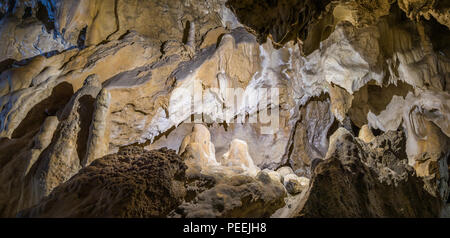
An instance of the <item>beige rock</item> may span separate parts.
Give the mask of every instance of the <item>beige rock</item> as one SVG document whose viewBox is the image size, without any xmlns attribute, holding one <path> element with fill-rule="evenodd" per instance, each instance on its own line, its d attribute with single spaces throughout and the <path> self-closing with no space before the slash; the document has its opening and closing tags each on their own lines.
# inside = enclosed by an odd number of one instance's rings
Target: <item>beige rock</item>
<svg viewBox="0 0 450 238">
<path fill-rule="evenodd" d="M 28 183 L 30 178 L 34 172 L 33 168 L 38 160 L 42 152 L 47 148 L 51 141 L 59 122 L 56 116 L 48 116 L 39 129 L 29 128 L 30 130 L 27 134 L 19 138 L 8 140 L 4 140 L 0 149 L 2 156 L 2 166 L 0 170 L 0 179 L 1 183 L 0 188 L 1 193 L 0 198 L 0 216 L 5 217 L 14 217 L 18 211 L 28 207 L 29 198 L 27 188 L 24 184 Z"/>
<path fill-rule="evenodd" d="M 40 128 L 30 128 L 30 131 L 26 134 L 19 138 L 11 139 L 3 139 L 0 147 L 2 163 L 0 170 L 0 216 L 5 217 L 14 217 L 18 211 L 28 206 L 23 204 L 23 200 L 28 200 L 29 196 L 22 195 L 28 192 L 25 185 L 28 181 L 30 176 L 33 172 L 32 168 L 37 161 L 40 155 L 46 148 L 52 137 L 55 128 L 58 124 L 58 121 L 56 117 L 48 117 Z"/>
<path fill-rule="evenodd" d="M 450 192 L 450 183 L 449 168 L 447 160 L 448 154 L 443 153 L 439 154 L 426 152 L 416 156 L 414 159 L 415 161 L 414 168 L 418 176 L 423 178 L 425 183 L 425 188 L 432 194 L 437 197 L 440 197 L 444 202 L 448 201 Z"/>
<path fill-rule="evenodd" d="M 34 138 L 34 146 L 31 152 L 32 155 L 30 161 L 29 159 L 28 165 L 25 171 L 25 175 L 26 175 L 37 160 L 44 149 L 45 149 L 50 145 L 51 141 L 59 123 L 58 117 L 54 116 L 50 116 L 45 119 L 45 120 L 39 132 L 38 133 Z"/>
<path fill-rule="evenodd" d="M 119 146 L 129 143 L 151 141 L 156 137 L 171 128 L 178 125 L 190 117 L 193 113 L 201 114 L 200 109 L 205 109 L 204 113 L 206 117 L 213 115 L 211 110 L 218 106 L 222 107 L 223 99 L 214 98 L 214 93 L 208 88 L 219 88 L 217 77 L 220 72 L 225 71 L 226 78 L 229 82 L 228 87 L 234 87 L 245 88 L 258 68 L 260 61 L 258 49 L 256 42 L 252 36 L 241 29 L 234 33 L 242 40 L 236 43 L 232 36 L 224 37 L 218 48 L 211 47 L 190 61 L 179 64 L 182 59 L 178 54 L 169 56 L 164 64 L 159 63 L 152 69 L 152 79 L 137 90 L 132 90 L 128 85 L 111 91 L 112 96 L 111 111 L 114 112 L 111 118 L 112 125 L 111 144 Z M 192 112 L 190 106 L 192 101 L 196 101 L 197 106 Z M 214 115 L 213 119 L 224 119 L 223 115 Z M 120 131 L 128 131 L 127 136 L 123 135 Z M 168 80 L 174 80 L 173 84 L 167 83 Z M 198 89 L 201 91 L 194 94 L 194 89 Z M 119 100 L 126 97 L 128 101 Z"/>
<path fill-rule="evenodd" d="M 191 201 L 187 201 L 180 205 L 169 217 L 184 218 L 233 218 L 242 217 L 246 218 L 265 217 L 269 217 L 275 211 L 284 205 L 284 198 L 286 194 L 285 190 L 280 182 L 265 179 L 266 183 L 260 181 L 253 177 L 242 175 L 237 175 L 230 178 L 220 178 L 213 187 L 209 188 L 197 195 L 195 199 Z"/>
<path fill-rule="evenodd" d="M 225 101 L 225 110 L 233 113 L 232 106 L 226 101 L 232 98 L 222 93 L 217 97 L 215 92 L 211 88 L 225 89 L 230 87 L 242 89 L 246 98 L 254 98 L 253 91 L 263 84 L 275 86 L 284 82 L 286 77 L 282 72 L 295 69 L 294 65 L 288 67 L 281 62 L 289 62 L 290 53 L 287 48 L 279 52 L 266 45 L 259 47 L 253 36 L 238 27 L 229 34 L 223 37 L 218 47 L 210 47 L 189 61 L 179 64 L 179 56 L 167 56 L 168 63 L 160 64 L 151 71 L 152 79 L 135 90 L 127 87 L 111 88 L 112 101 L 110 110 L 112 113 L 110 118 L 111 128 L 110 140 L 111 150 L 126 144 L 138 142 L 143 143 L 147 141 L 154 142 L 154 139 L 189 119 L 193 113 L 197 115 L 203 113 L 203 118 L 208 118 L 219 123 L 227 119 L 222 113 L 217 113 L 217 109 L 222 109 Z M 287 102 L 289 94 L 283 92 L 279 101 L 284 104 L 284 115 L 279 121 L 279 130 L 273 135 L 261 135 L 261 124 L 235 125 L 229 126 L 235 129 L 225 132 L 227 139 L 222 141 L 217 133 L 225 131 L 218 126 L 214 130 L 213 142 L 221 148 L 218 157 L 222 156 L 226 151 L 229 143 L 233 138 L 251 139 L 254 144 L 262 147 L 275 146 L 277 152 L 266 150 L 262 153 L 256 147 L 251 149 L 256 163 L 274 169 L 282 162 L 289 135 L 290 117 Z M 246 107 L 237 104 L 237 112 L 252 115 L 258 113 L 257 100 Z M 193 101 L 201 105 L 190 110 Z M 267 156 L 275 156 L 272 161 L 266 160 Z M 257 137 L 265 138 L 260 141 L 253 140 Z M 169 47 L 167 52 L 177 52 Z M 194 88 L 199 91 L 193 94 Z M 127 101 L 119 100 L 127 97 Z M 171 83 L 166 83 L 169 78 Z"/>
<path fill-rule="evenodd" d="M 228 33 L 230 33 L 229 31 L 222 27 L 218 27 L 207 32 L 202 41 L 201 46 L 200 44 L 200 49 L 203 49 L 212 46 L 216 45 L 219 41 L 222 36 Z"/>
<path fill-rule="evenodd" d="M 407 147 L 406 151 L 410 160 L 410 165 L 413 166 L 415 156 L 424 152 L 439 153 L 448 151 L 448 137 L 450 129 L 448 122 L 450 113 L 446 106 L 449 101 L 449 94 L 445 92 L 426 90 L 417 95 L 409 93 L 405 99 L 394 97 L 390 105 L 379 116 L 369 115 L 370 124 L 382 130 L 397 130 L 403 120 L 403 126 L 408 135 L 407 142 Z"/>
<path fill-rule="evenodd" d="M 180 155 L 185 157 L 188 156 L 188 160 L 185 162 L 189 166 L 194 166 L 200 169 L 200 171 L 207 170 L 209 166 L 217 166 L 218 164 L 215 157 L 215 151 L 214 144 L 211 143 L 211 137 L 208 128 L 201 124 L 196 124 L 193 128 L 191 134 L 185 137 L 180 147 L 179 152 Z M 187 153 L 184 155 L 182 154 Z"/>
<path fill-rule="evenodd" d="M 347 91 L 340 87 L 335 85 L 331 85 L 329 91 L 330 98 L 331 104 L 331 112 L 332 110 L 334 116 L 338 121 L 343 122 L 347 114 L 349 109 L 351 108 L 353 99 L 353 95 L 349 94 Z"/>
<path fill-rule="evenodd" d="M 85 156 L 87 144 L 86 142 L 89 135 L 89 125 L 91 122 L 95 99 L 100 91 L 100 84 L 95 75 L 91 75 L 86 79 L 83 87 L 75 93 L 60 115 L 61 121 L 55 134 L 54 139 L 45 152 L 40 155 L 40 160 L 38 165 L 36 165 L 36 170 L 33 174 L 33 178 L 27 189 L 30 194 L 29 200 L 29 205 L 34 205 L 42 198 L 50 194 L 53 189 L 73 176 L 81 169 L 81 161 Z"/>
<path fill-rule="evenodd" d="M 256 179 L 266 184 L 271 183 L 271 181 L 276 182 L 282 182 L 282 176 L 278 173 L 272 170 L 265 169 L 263 170 L 258 172 L 257 176 L 256 174 Z"/>
<path fill-rule="evenodd" d="M 3 74 L 1 80 L 3 88 L 0 90 L 3 95 L 0 99 L 0 106 L 9 105 L 3 109 L 1 116 L 3 118 L 12 118 L 9 120 L 2 120 L 2 124 L 0 130 L 0 136 L 5 137 L 11 137 L 13 133 L 32 108 L 45 99 L 50 99 L 53 89 L 64 82 L 70 83 L 75 91 L 81 87 L 84 79 L 92 74 L 97 74 L 100 82 L 102 82 L 121 72 L 129 67 L 133 68 L 149 61 L 155 60 L 157 56 L 148 52 L 155 51 L 160 51 L 148 46 L 144 39 L 132 34 L 118 42 L 113 42 L 103 45 L 98 48 L 88 48 L 82 51 L 73 57 L 76 52 L 70 51 L 64 53 L 48 59 L 43 58 L 35 59 L 29 64 L 19 70 L 12 69 Z M 138 51 L 144 54 L 139 57 L 130 57 Z M 39 78 L 34 84 L 33 80 Z M 146 56 L 147 53 L 154 56 Z M 122 60 L 125 58 L 130 60 Z"/>
<path fill-rule="evenodd" d="M 54 80 L 61 72 L 60 68 L 66 63 L 70 60 L 70 58 L 76 54 L 76 50 L 71 50 L 65 52 L 65 53 L 53 56 L 54 57 L 47 58 L 43 56 L 37 56 L 29 60 L 27 64 L 21 67 L 13 67 L 4 71 L 0 73 L 0 96 L 3 97 L 9 94 L 19 90 L 24 89 L 31 87 L 37 87 L 50 79 Z"/>
<path fill-rule="evenodd" d="M 218 161 L 224 166 L 229 167 L 233 167 L 242 168 L 244 171 L 252 176 L 256 176 L 260 170 L 254 163 L 248 151 L 248 146 L 246 142 L 238 139 L 234 139 L 231 143 L 228 152 L 224 154 L 222 158 Z"/>
<path fill-rule="evenodd" d="M 50 53 L 54 51 L 62 51 L 70 47 L 71 45 L 64 42 L 61 37 L 54 37 L 53 33 L 46 30 L 44 25 L 36 19 L 28 19 L 22 20 L 19 18 L 14 17 L 12 18 L 5 18 L 0 26 L 0 40 L 2 43 L 0 47 L 0 62 L 9 59 L 22 60 L 47 53 Z"/>
<path fill-rule="evenodd" d="M 369 126 L 368 125 L 365 125 L 360 129 L 359 133 L 358 138 L 365 142 L 366 143 L 370 143 L 375 137 L 372 132 Z"/>
<path fill-rule="evenodd" d="M 330 136 L 329 143 L 330 146 L 325 157 L 326 158 L 330 157 L 330 153 L 332 153 L 337 149 L 339 149 L 335 146 L 340 146 L 335 142 L 341 138 L 345 138 L 349 137 L 353 138 L 353 136 L 348 130 L 343 127 L 340 127 Z"/>
<path fill-rule="evenodd" d="M 363 0 L 361 1 L 341 1 L 333 10 L 334 22 L 338 23 L 339 22 L 346 21 L 350 22 L 354 25 L 359 27 L 376 23 L 379 18 L 390 14 L 391 2 L 388 0 Z"/>
<path fill-rule="evenodd" d="M 85 167 L 89 165 L 93 161 L 104 156 L 108 153 L 108 137 L 106 134 L 106 125 L 107 117 L 109 110 L 111 96 L 107 89 L 102 89 L 98 95 L 96 99 L 95 106 L 89 132 L 89 137 L 87 143 L 87 150 L 84 158 L 82 162 L 82 166 Z"/>
<path fill-rule="evenodd" d="M 285 177 L 285 176 L 290 174 L 294 174 L 294 172 L 291 167 L 283 166 L 285 167 L 282 167 L 276 170 L 276 172 L 277 172 L 282 176 L 280 177 Z"/>
<path fill-rule="evenodd" d="M 263 167 L 271 169 L 275 169 L 285 162 L 285 151 L 289 141 L 290 128 L 289 121 L 282 122 L 280 119 L 280 130 L 275 134 L 261 134 L 261 124 L 246 123 L 242 124 L 236 123 L 228 124 L 226 128 L 219 125 L 211 127 L 212 140 L 216 148 L 216 158 L 220 158 L 229 150 L 229 145 L 233 139 L 238 138 L 247 142 L 249 153 L 257 167 Z"/>
<path fill-rule="evenodd" d="M 87 25 L 86 42 L 87 45 L 95 45 L 106 39 L 116 39 L 123 35 L 128 30 L 134 30 L 147 37 L 161 40 L 161 42 L 173 39 L 182 39 L 186 23 L 195 19 L 195 24 L 199 26 L 197 30 L 202 36 L 209 30 L 220 25 L 220 21 L 217 17 L 223 5 L 223 1 L 217 0 L 205 2 L 192 1 L 186 2 L 162 1 L 154 1 L 122 0 L 117 1 L 111 0 L 83 0 L 78 2 L 66 1 L 61 1 L 57 9 L 57 25 L 60 32 L 64 29 L 64 38 L 71 42 L 76 42 L 80 31 Z"/>
</svg>

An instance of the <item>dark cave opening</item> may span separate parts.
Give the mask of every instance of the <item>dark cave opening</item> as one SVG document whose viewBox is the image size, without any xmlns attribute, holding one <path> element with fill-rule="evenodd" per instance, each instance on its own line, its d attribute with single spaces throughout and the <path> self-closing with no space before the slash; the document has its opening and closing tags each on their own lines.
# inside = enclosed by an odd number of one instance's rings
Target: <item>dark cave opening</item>
<svg viewBox="0 0 450 238">
<path fill-rule="evenodd" d="M 52 91 L 51 95 L 47 98 L 36 105 L 28 112 L 26 117 L 22 121 L 12 134 L 12 138 L 19 138 L 27 134 L 31 130 L 37 129 L 41 126 L 47 116 L 55 116 L 69 101 L 73 94 L 73 89 L 72 85 L 66 82 L 63 82 L 56 86 Z"/>
<path fill-rule="evenodd" d="M 0 62 L 0 73 L 1 73 L 6 70 L 10 69 L 16 61 L 13 59 L 7 59 Z"/>
<path fill-rule="evenodd" d="M 80 49 L 84 49 L 86 47 L 85 43 L 86 39 L 87 27 L 86 25 L 80 32 L 77 40 L 77 47 Z"/>
<path fill-rule="evenodd" d="M 52 6 L 50 2 L 46 1 L 39 1 L 38 4 L 37 12 L 36 13 L 36 18 L 43 23 L 48 33 L 54 30 L 55 30 L 55 23 L 54 14 L 52 11 L 53 6 Z M 45 3 L 46 5 L 42 4 Z"/>
<path fill-rule="evenodd" d="M 353 124 L 360 128 L 364 125 L 368 123 L 366 115 L 370 111 L 376 115 L 379 115 L 391 102 L 394 96 L 399 96 L 405 98 L 408 93 L 413 91 L 413 87 L 406 83 L 399 81 L 398 80 L 397 85 L 391 84 L 384 86 L 380 86 L 371 82 L 366 85 L 354 93 L 354 97 L 352 103 L 352 105 L 348 112 L 348 114 Z"/>
<path fill-rule="evenodd" d="M 303 40 L 307 38 L 309 29 L 309 23 L 313 22 L 326 7 L 330 0 L 321 1 L 309 0 L 295 0 L 291 1 L 287 0 L 276 0 L 266 1 L 248 0 L 244 1 L 240 0 L 228 0 L 226 4 L 235 14 L 240 22 L 254 31 L 258 38 L 258 42 L 263 43 L 267 42 L 267 37 L 270 35 L 274 42 L 274 46 L 277 48 L 290 41 L 299 38 Z"/>
<path fill-rule="evenodd" d="M 22 19 L 26 19 L 32 16 L 32 8 L 30 7 L 26 7 L 24 12 L 24 16 L 23 14 Z"/>
<path fill-rule="evenodd" d="M 355 136 L 358 136 L 359 134 L 359 132 L 361 128 L 359 127 L 354 123 L 353 122 L 351 119 L 350 121 L 352 132 Z"/>
<path fill-rule="evenodd" d="M 372 132 L 374 136 L 379 136 L 383 134 L 384 132 L 382 130 L 378 129 L 370 128 L 370 129 Z"/>
<path fill-rule="evenodd" d="M 450 57 L 450 34 L 448 34 L 448 28 L 444 25 L 443 25 L 438 22 L 432 17 L 431 16 L 430 20 L 422 19 L 425 24 L 425 29 L 426 33 L 431 41 L 433 46 L 433 51 L 437 52 L 446 57 Z"/>
</svg>

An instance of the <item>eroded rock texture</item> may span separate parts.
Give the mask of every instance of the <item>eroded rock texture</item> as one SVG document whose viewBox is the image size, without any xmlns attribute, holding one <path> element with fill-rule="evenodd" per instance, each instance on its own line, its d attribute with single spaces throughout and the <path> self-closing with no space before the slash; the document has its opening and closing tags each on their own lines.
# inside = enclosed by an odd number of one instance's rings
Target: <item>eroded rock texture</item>
<svg viewBox="0 0 450 238">
<path fill-rule="evenodd" d="M 285 205 L 284 198 L 286 193 L 283 186 L 279 181 L 275 181 L 269 178 L 268 180 L 258 179 L 243 175 L 235 175 L 237 176 L 223 178 L 215 177 L 210 178 L 215 184 L 215 186 L 200 193 L 191 201 L 188 201 L 180 205 L 170 217 L 197 218 L 248 218 L 269 217 L 278 209 Z M 204 183 L 203 179 L 193 181 Z"/>
<path fill-rule="evenodd" d="M 127 147 L 114 154 L 97 160 L 81 171 L 67 182 L 56 189 L 36 206 L 21 212 L 18 216 L 25 217 L 92 217 L 126 218 L 139 217 L 164 217 L 173 209 L 180 204 L 185 193 L 184 184 L 186 166 L 180 157 L 173 151 L 163 149 L 156 151 L 146 151 L 139 147 Z"/>
<path fill-rule="evenodd" d="M 251 217 L 334 216 L 344 210 L 343 217 L 428 217 L 445 216 L 450 192 L 449 181 L 450 4 L 446 1 L 402 0 L 338 0 L 334 1 L 288 0 L 259 1 L 251 0 L 174 1 L 170 0 L 0 0 L 0 161 L 0 217 L 13 217 L 23 210 L 27 216 L 90 216 Z M 183 185 L 171 195 L 177 202 L 164 205 L 164 212 L 154 213 L 151 206 L 159 203 L 146 200 L 146 213 L 132 213 L 133 207 L 91 207 L 92 213 L 79 206 L 72 210 L 62 204 L 53 209 L 51 199 L 72 199 L 70 183 L 85 184 L 80 178 L 93 179 L 97 173 L 107 179 L 122 168 L 143 166 L 141 172 L 163 170 L 150 161 L 156 153 L 161 158 L 175 158 L 177 152 L 186 167 L 186 178 L 174 179 L 172 173 L 164 174 L 165 186 L 176 180 Z M 95 197 L 86 192 L 86 197 L 76 198 L 72 203 L 94 202 Z M 130 158 L 130 164 L 112 158 Z M 396 187 L 400 196 L 390 197 Z M 131 182 L 138 174 L 130 173 Z M 123 200 L 118 194 L 114 201 Z"/>
<path fill-rule="evenodd" d="M 315 168 L 314 173 L 309 190 L 303 199 L 304 204 L 297 215 L 303 217 L 438 217 L 441 209 L 441 198 L 432 195 L 424 188 L 424 183 L 414 172 L 414 168 L 407 166 L 407 158 L 404 152 L 405 146 L 405 139 L 401 132 L 390 132 L 377 138 L 369 144 L 362 143 L 355 138 L 345 129 L 341 128 L 333 135 L 334 139 L 326 159 Z"/>
</svg>

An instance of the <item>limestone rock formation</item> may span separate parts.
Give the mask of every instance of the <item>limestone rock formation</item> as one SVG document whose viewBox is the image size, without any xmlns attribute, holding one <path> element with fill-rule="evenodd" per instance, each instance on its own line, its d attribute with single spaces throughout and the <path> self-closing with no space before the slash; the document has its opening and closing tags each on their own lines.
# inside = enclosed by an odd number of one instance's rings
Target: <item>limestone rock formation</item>
<svg viewBox="0 0 450 238">
<path fill-rule="evenodd" d="M 200 218 L 218 218 L 222 217 L 243 218 L 270 217 L 270 215 L 278 209 L 284 206 L 284 198 L 286 194 L 284 189 L 281 183 L 270 179 L 256 179 L 246 175 L 237 175 L 230 177 L 221 178 L 217 174 L 214 178 L 215 184 L 212 188 L 206 190 L 198 194 L 192 201 L 181 204 L 171 215 L 171 217 Z"/>
<path fill-rule="evenodd" d="M 308 34 L 308 24 L 314 21 L 325 7 L 331 1 L 327 0 L 323 1 L 316 1 L 308 0 L 304 1 L 300 0 L 284 0 L 268 2 L 252 0 L 246 0 L 242 1 L 236 0 L 231 0 L 226 3 L 236 14 L 240 22 L 255 30 L 261 40 L 265 41 L 269 35 L 277 45 L 283 45 L 289 41 Z"/>
<path fill-rule="evenodd" d="M 333 216 L 362 217 L 431 217 L 446 214 L 449 201 L 450 109 L 450 6 L 447 1 L 429 0 L 275 0 L 267 1 L 245 0 L 145 0 L 0 0 L 0 160 L 0 217 L 13 217 L 23 210 L 29 216 L 87 216 L 254 217 Z M 156 152 L 159 158 L 174 158 L 177 153 L 186 167 L 186 177 L 173 180 L 171 173 L 164 174 L 167 187 L 172 180 L 183 184 L 183 189 L 174 189 L 172 196 L 178 200 L 161 213 L 128 213 L 119 208 L 90 207 L 93 213 L 84 213 L 85 206 L 71 210 L 65 205 L 52 209 L 53 199 L 72 199 L 70 183 L 88 186 L 81 179 L 89 169 L 103 173 L 110 164 L 96 163 L 107 158 L 153 158 Z M 96 199 L 86 193 L 71 204 Z M 147 163 L 140 171 L 159 171 L 157 167 L 147 168 Z M 125 198 L 118 195 L 110 204 Z M 116 169 L 129 166 L 118 162 Z M 147 201 L 150 207 L 159 203 Z M 389 195 L 394 189 L 399 196 Z M 132 166 L 141 166 L 136 160 Z"/>
<path fill-rule="evenodd" d="M 364 125 L 360 130 L 359 133 L 358 138 L 365 142 L 365 143 L 369 143 L 375 139 L 375 135 L 374 137 L 373 133 L 368 125 Z"/>
<path fill-rule="evenodd" d="M 248 150 L 248 146 L 246 142 L 241 140 L 236 139 L 231 142 L 230 147 L 228 152 L 224 154 L 222 159 L 220 161 L 221 164 L 228 167 L 237 167 L 246 171 L 251 175 L 255 176 L 259 170 L 259 168 L 255 166 L 252 159 L 249 154 Z"/>
<path fill-rule="evenodd" d="M 180 155 L 186 158 L 186 162 L 189 166 L 201 171 L 204 169 L 208 169 L 209 166 L 213 166 L 218 165 L 215 156 L 215 148 L 211 141 L 211 136 L 209 130 L 205 126 L 200 124 L 193 125 L 192 133 L 184 138 L 179 151 Z"/>
<path fill-rule="evenodd" d="M 408 17 L 415 19 L 419 19 L 423 17 L 428 20 L 432 17 L 436 19 L 440 23 L 450 28 L 450 20 L 449 16 L 450 10 L 450 5 L 445 1 L 425 1 L 421 0 L 417 1 L 404 0 L 400 0 L 398 3 L 400 8 L 405 11 Z"/>
<path fill-rule="evenodd" d="M 340 128 L 335 134 L 335 139 L 330 146 L 330 150 L 324 162 L 320 163 L 315 169 L 315 173 L 311 181 L 311 185 L 298 210 L 296 216 L 307 217 L 439 217 L 442 204 L 440 197 L 431 195 L 424 187 L 424 183 L 414 172 L 413 168 L 409 167 L 406 155 L 403 151 L 406 143 L 401 132 L 390 132 L 378 138 L 370 144 L 360 142 L 344 129 Z"/>
<path fill-rule="evenodd" d="M 68 43 L 59 35 L 54 31 L 54 16 L 51 7 L 44 3 L 52 1 L 24 0 L 25 1 L 0 1 L 3 11 L 0 11 L 0 40 L 2 43 L 0 47 L 0 62 L 9 59 L 13 59 L 18 61 L 27 59 L 39 55 L 46 55 L 50 56 L 56 53 L 67 49 L 76 45 L 77 41 L 73 44 Z"/>
<path fill-rule="evenodd" d="M 291 167 L 285 166 L 283 167 L 282 167 L 276 170 L 276 171 L 282 178 L 287 175 L 292 174 L 294 174 L 294 172 Z"/>
<path fill-rule="evenodd" d="M 304 177 L 299 177 L 294 174 L 289 174 L 283 177 L 284 185 L 289 193 L 294 195 L 302 192 L 303 191 L 308 188 L 309 184 L 309 179 L 308 179 Z"/>
<path fill-rule="evenodd" d="M 307 105 L 300 110 L 301 118 L 297 121 L 292 142 L 292 152 L 290 156 L 290 163 L 292 167 L 297 174 L 309 177 L 311 173 L 310 168 L 312 160 L 318 158 L 324 158 L 328 148 L 328 133 L 333 124 L 335 119 L 331 110 L 330 102 L 326 99 L 323 101 L 315 99 L 311 99 L 307 104 Z"/>
</svg>

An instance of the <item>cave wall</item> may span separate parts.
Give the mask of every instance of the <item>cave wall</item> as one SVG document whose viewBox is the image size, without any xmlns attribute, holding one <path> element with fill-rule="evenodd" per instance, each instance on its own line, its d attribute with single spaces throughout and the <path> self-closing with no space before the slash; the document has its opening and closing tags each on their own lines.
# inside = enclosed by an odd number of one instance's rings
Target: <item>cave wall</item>
<svg viewBox="0 0 450 238">
<path fill-rule="evenodd" d="M 450 33 L 449 28 L 450 5 L 447 1 L 365 0 L 316 1 L 302 0 L 241 1 L 227 0 L 199 1 L 73 0 L 0 0 L 0 122 L 0 216 L 8 217 L 36 205 L 56 188 L 98 159 L 118 152 L 123 146 L 138 145 L 152 151 L 166 146 L 181 154 L 183 141 L 192 134 L 196 124 L 203 124 L 209 132 L 208 148 L 193 146 L 188 157 L 206 157 L 218 163 L 235 160 L 247 163 L 244 169 L 253 177 L 265 170 L 260 180 L 283 167 L 290 167 L 295 176 L 313 180 L 315 163 L 329 157 L 331 134 L 344 127 L 355 137 L 369 144 L 375 137 L 394 131 L 404 131 L 408 164 L 418 176 L 426 181 L 433 195 L 446 203 L 449 192 L 448 170 L 449 146 Z M 274 121 L 274 133 L 264 133 L 262 123 L 229 123 L 228 119 L 259 117 L 267 107 L 280 114 Z M 236 102 L 226 92 L 226 88 L 240 88 L 250 103 Z M 255 91 L 262 88 L 277 88 L 280 98 L 262 99 Z M 193 163 L 208 173 L 225 168 Z M 195 202 L 183 205 L 185 217 Z M 192 108 L 192 102 L 202 102 L 202 108 Z M 229 110 L 230 115 L 218 113 L 217 109 Z M 233 167 L 227 174 L 241 173 Z M 204 118 L 194 124 L 190 118 Z"/>
</svg>

